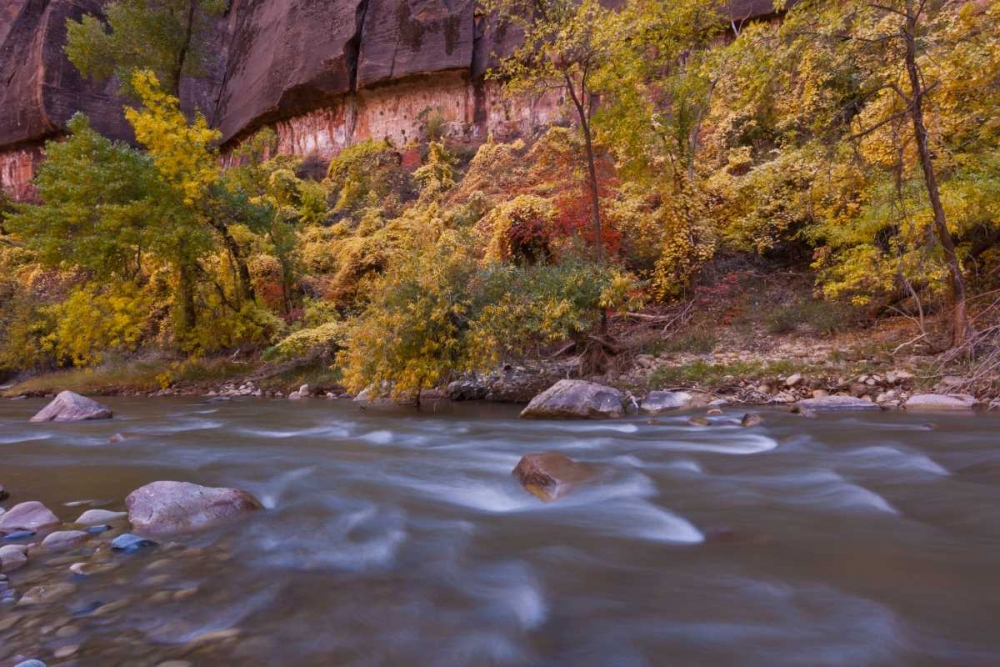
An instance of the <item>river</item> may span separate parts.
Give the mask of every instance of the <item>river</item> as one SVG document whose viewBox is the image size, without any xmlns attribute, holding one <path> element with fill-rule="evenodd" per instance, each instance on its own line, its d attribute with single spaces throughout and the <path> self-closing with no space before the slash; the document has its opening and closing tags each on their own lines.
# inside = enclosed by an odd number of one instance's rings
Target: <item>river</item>
<svg viewBox="0 0 1000 667">
<path fill-rule="evenodd" d="M 240 400 L 216 404 L 180 399 L 110 399 L 114 420 L 72 424 L 28 424 L 43 401 L 0 401 L 0 481 L 16 501 L 41 500 L 67 522 L 87 508 L 64 504 L 89 499 L 108 509 L 122 509 L 126 494 L 149 481 L 169 479 L 243 488 L 257 495 L 269 510 L 233 524 L 130 555 L 103 556 L 108 570 L 82 578 L 67 569 L 116 533 L 99 534 L 76 554 L 41 555 L 8 577 L 19 591 L 37 583 L 72 582 L 72 594 L 42 606 L 0 605 L 0 666 L 20 655 L 55 665 L 158 665 L 173 659 L 193 665 L 409 665 L 724 666 L 999 665 L 1000 655 L 1000 416 L 889 413 L 825 414 L 814 419 L 768 410 L 760 427 L 741 428 L 736 409 L 703 428 L 691 426 L 682 412 L 651 425 L 642 419 L 602 422 L 520 422 L 514 406 L 457 404 L 422 411 L 361 407 L 348 401 Z M 605 467 L 611 476 L 546 505 L 523 490 L 510 473 L 523 453 L 552 450 Z"/>
</svg>

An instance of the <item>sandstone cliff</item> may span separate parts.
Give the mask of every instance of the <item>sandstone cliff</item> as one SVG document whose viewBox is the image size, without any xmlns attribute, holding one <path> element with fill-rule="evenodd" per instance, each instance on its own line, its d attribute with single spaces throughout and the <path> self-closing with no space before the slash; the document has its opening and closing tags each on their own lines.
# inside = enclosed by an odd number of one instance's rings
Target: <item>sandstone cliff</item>
<svg viewBox="0 0 1000 667">
<path fill-rule="evenodd" d="M 512 109 L 482 80 L 492 54 L 503 51 L 511 37 L 488 29 L 475 13 L 475 0 L 234 0 L 227 15 L 219 23 L 212 52 L 216 57 L 203 80 L 182 82 L 182 99 L 187 108 L 199 107 L 230 144 L 265 125 L 277 128 L 283 152 L 330 157 L 344 146 L 369 137 L 389 137 L 401 144 L 418 136 L 428 111 L 442 115 L 452 136 L 474 142 L 491 132 L 500 137 L 523 131 L 527 125 L 549 122 L 557 111 L 551 103 Z M 101 132 L 117 138 L 130 139 L 113 82 L 98 84 L 82 79 L 63 54 L 66 19 L 99 12 L 104 0 L 0 0 L 0 185 L 20 198 L 30 194 L 28 183 L 45 141 L 62 133 L 68 120 L 77 110 L 86 113 Z M 772 0 L 736 0 L 730 12 L 736 21 L 773 12 Z"/>
</svg>

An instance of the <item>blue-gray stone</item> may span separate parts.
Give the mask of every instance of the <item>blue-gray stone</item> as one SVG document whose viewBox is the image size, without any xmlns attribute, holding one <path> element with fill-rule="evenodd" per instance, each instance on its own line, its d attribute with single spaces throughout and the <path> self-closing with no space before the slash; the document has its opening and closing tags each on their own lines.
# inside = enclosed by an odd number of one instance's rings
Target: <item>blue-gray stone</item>
<svg viewBox="0 0 1000 667">
<path fill-rule="evenodd" d="M 17 540 L 26 539 L 34 536 L 36 533 L 35 531 L 27 530 L 20 530 L 7 534 L 3 539 L 7 541 L 13 541 Z"/>
<path fill-rule="evenodd" d="M 86 529 L 86 532 L 90 533 L 95 534 L 101 533 L 111 529 L 111 527 L 107 525 L 94 525 L 96 526 L 91 526 Z"/>
<path fill-rule="evenodd" d="M 16 664 L 15 667 L 46 667 L 45 663 L 39 660 L 35 659 L 29 659 Z"/>
<path fill-rule="evenodd" d="M 111 544 L 113 550 L 122 551 L 126 553 L 132 553 L 146 547 L 152 547 L 158 545 L 154 541 L 142 538 L 130 533 L 125 533 L 115 538 Z"/>
</svg>

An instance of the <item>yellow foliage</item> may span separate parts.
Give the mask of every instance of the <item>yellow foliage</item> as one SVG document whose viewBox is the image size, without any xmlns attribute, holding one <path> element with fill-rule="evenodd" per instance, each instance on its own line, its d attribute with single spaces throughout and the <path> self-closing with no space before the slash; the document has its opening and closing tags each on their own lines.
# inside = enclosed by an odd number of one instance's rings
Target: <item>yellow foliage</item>
<svg viewBox="0 0 1000 667">
<path fill-rule="evenodd" d="M 219 164 L 210 147 L 221 137 L 219 132 L 210 128 L 205 118 L 199 112 L 191 125 L 180 109 L 179 100 L 162 90 L 155 74 L 148 70 L 140 70 L 133 75 L 132 86 L 144 105 L 139 108 L 126 107 L 125 116 L 134 129 L 137 141 L 147 148 L 157 168 L 165 180 L 181 190 L 185 205 L 192 206 L 203 198 L 208 187 L 219 179 Z"/>
</svg>

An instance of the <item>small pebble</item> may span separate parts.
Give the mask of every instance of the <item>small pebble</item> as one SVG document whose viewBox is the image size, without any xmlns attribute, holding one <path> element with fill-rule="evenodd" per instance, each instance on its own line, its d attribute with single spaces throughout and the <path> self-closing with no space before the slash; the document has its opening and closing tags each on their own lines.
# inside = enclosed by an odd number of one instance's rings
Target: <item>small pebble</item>
<svg viewBox="0 0 1000 667">
<path fill-rule="evenodd" d="M 80 649 L 79 645 L 75 644 L 64 646 L 54 651 L 53 655 L 58 659 L 66 658 L 71 656 L 76 653 Z"/>
<path fill-rule="evenodd" d="M 45 663 L 39 660 L 35 659 L 29 659 L 16 664 L 15 667 L 46 667 Z"/>
<path fill-rule="evenodd" d="M 75 636 L 80 633 L 80 628 L 78 626 L 70 625 L 66 625 L 58 630 L 55 637 L 63 639 L 68 638 Z"/>
<path fill-rule="evenodd" d="M 111 530 L 111 526 L 107 525 L 95 525 L 87 528 L 85 532 L 92 534 L 97 534 L 105 532 Z"/>
</svg>

